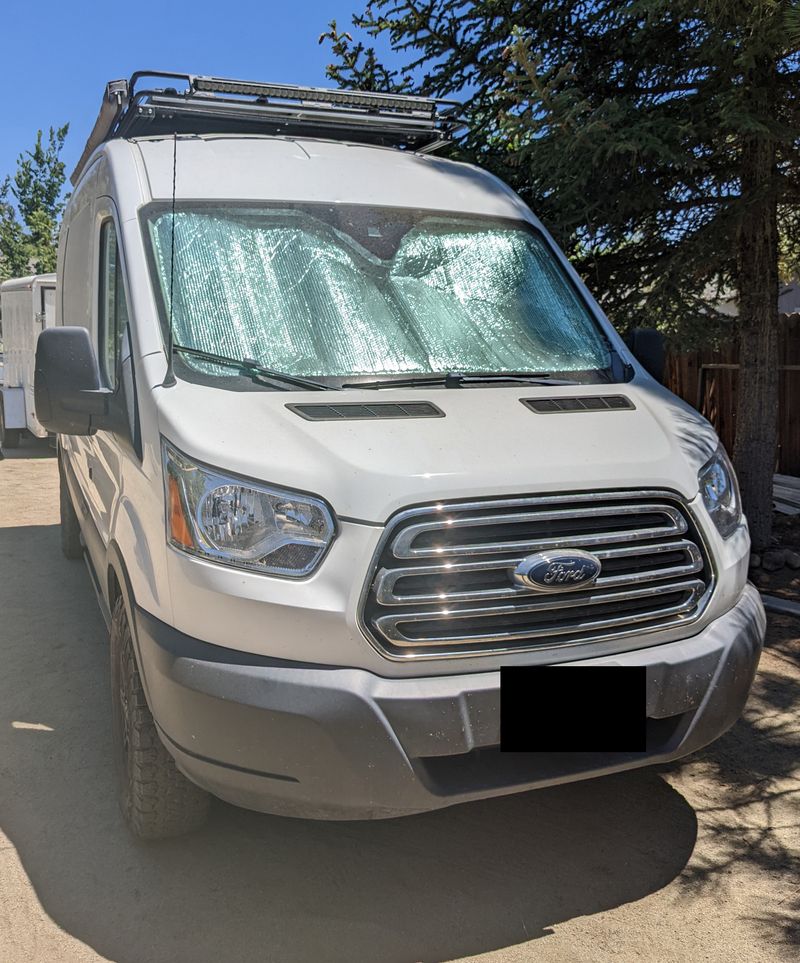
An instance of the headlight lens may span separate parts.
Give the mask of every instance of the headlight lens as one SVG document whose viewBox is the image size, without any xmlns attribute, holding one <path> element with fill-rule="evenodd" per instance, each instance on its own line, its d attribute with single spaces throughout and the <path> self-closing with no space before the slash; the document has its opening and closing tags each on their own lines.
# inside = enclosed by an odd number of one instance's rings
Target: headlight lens
<svg viewBox="0 0 800 963">
<path fill-rule="evenodd" d="M 215 561 L 264 573 L 298 578 L 310 574 L 319 564 L 334 536 L 335 528 L 330 510 L 320 499 L 229 476 L 196 463 L 164 441 L 162 445 L 167 493 L 167 539 L 177 549 Z"/>
<path fill-rule="evenodd" d="M 698 478 L 701 495 L 706 508 L 723 538 L 729 537 L 741 522 L 742 515 L 740 494 L 734 470 L 723 448 L 720 446 L 712 457 L 699 472 Z"/>
</svg>

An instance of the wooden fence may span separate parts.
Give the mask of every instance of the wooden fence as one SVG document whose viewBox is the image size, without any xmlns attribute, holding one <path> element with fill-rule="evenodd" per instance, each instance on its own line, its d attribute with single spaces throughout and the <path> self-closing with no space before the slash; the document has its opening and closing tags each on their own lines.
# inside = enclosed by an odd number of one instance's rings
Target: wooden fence
<svg viewBox="0 0 800 963">
<path fill-rule="evenodd" d="M 729 452 L 732 452 L 735 438 L 738 370 L 738 345 L 734 343 L 718 351 L 697 351 L 668 355 L 665 384 L 675 393 L 696 407 L 711 421 Z M 781 318 L 779 428 L 777 472 L 800 477 L 800 315 L 795 314 Z"/>
</svg>

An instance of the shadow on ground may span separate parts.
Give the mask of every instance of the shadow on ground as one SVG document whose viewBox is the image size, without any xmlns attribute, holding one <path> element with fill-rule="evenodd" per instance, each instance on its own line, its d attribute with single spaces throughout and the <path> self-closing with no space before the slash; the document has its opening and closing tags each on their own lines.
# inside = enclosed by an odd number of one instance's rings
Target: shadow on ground
<svg viewBox="0 0 800 963">
<path fill-rule="evenodd" d="M 259 816 L 218 804 L 209 826 L 198 835 L 152 846 L 130 839 L 118 813 L 111 761 L 106 635 L 83 566 L 60 558 L 57 526 L 0 527 L 0 798 L 0 826 L 13 843 L 45 912 L 64 930 L 115 961 L 216 961 L 226 959 L 433 961 L 475 954 L 545 936 L 554 924 L 635 901 L 667 885 L 683 871 L 697 836 L 694 810 L 655 771 L 643 771 L 386 822 L 325 824 Z"/>
<path fill-rule="evenodd" d="M 2 449 L 3 459 L 14 460 L 38 458 L 55 458 L 57 453 L 56 449 L 49 439 L 39 439 L 32 436 L 26 436 L 21 439 L 18 448 L 12 448 L 5 447 Z"/>
<path fill-rule="evenodd" d="M 745 713 L 734 728 L 704 751 L 672 765 L 660 767 L 665 774 L 701 779 L 712 790 L 695 808 L 702 836 L 709 839 L 679 880 L 686 896 L 713 895 L 723 899 L 732 877 L 739 880 L 744 871 L 771 882 L 779 897 L 766 901 L 753 900 L 747 917 L 770 944 L 800 945 L 800 739 L 800 621 L 786 616 L 770 615 L 767 645 Z"/>
</svg>

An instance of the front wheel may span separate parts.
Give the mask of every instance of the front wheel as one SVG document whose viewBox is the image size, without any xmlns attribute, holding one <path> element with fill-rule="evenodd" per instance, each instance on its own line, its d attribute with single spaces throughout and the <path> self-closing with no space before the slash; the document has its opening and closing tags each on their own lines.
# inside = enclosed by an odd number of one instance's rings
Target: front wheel
<svg viewBox="0 0 800 963">
<path fill-rule="evenodd" d="M 122 812 L 131 831 L 141 839 L 156 839 L 184 834 L 200 828 L 207 819 L 210 801 L 208 794 L 192 783 L 178 770 L 172 757 L 165 749 L 146 701 L 134 653 L 132 638 L 123 599 L 119 597 L 114 605 L 111 628 L 111 665 L 113 737 Z"/>
</svg>

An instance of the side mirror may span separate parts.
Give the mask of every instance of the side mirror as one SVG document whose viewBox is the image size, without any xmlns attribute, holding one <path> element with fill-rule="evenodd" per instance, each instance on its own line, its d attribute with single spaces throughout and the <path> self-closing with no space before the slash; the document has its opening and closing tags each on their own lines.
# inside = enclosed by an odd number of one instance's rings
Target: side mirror
<svg viewBox="0 0 800 963">
<path fill-rule="evenodd" d="M 99 428 L 106 427 L 111 390 L 102 386 L 99 368 L 89 333 L 86 328 L 61 326 L 46 329 L 39 334 L 36 350 L 34 382 L 34 394 L 36 417 L 49 432 L 74 435 L 91 435 Z"/>
<path fill-rule="evenodd" d="M 625 342 L 633 354 L 651 376 L 661 383 L 663 383 L 665 371 L 665 359 L 666 353 L 664 336 L 659 331 L 653 328 L 633 328 L 626 337 Z"/>
</svg>

